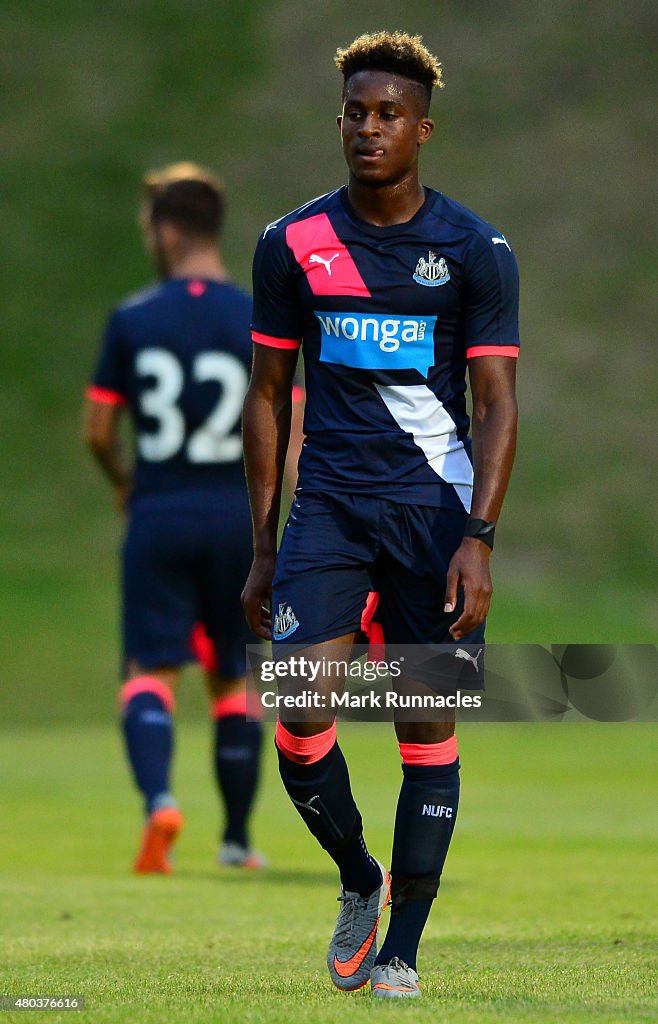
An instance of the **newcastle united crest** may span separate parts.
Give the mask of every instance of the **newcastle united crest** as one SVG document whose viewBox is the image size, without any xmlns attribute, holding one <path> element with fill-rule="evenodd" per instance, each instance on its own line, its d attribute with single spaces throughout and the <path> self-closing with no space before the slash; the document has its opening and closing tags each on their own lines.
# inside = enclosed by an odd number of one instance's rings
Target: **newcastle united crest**
<svg viewBox="0 0 658 1024">
<path fill-rule="evenodd" d="M 450 279 L 450 273 L 445 258 L 439 256 L 430 250 L 428 253 L 428 258 L 420 257 L 413 276 L 413 280 L 422 285 L 430 287 L 435 287 L 447 283 Z"/>
</svg>

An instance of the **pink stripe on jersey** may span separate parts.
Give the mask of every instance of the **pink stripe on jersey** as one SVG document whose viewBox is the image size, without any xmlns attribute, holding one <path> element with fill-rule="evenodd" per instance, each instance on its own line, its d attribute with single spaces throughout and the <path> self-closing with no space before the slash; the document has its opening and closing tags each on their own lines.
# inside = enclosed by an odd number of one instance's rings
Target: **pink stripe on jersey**
<svg viewBox="0 0 658 1024">
<path fill-rule="evenodd" d="M 289 224 L 286 229 L 286 240 L 298 263 L 305 273 L 311 289 L 315 295 L 372 297 L 362 278 L 348 249 L 336 234 L 327 213 L 323 213 Z"/>
<path fill-rule="evenodd" d="M 254 343 L 281 349 L 298 349 L 301 345 L 301 339 L 293 339 L 283 338 L 267 335 L 256 331 L 252 331 L 251 336 Z"/>
<path fill-rule="evenodd" d="M 466 353 L 467 358 L 471 358 L 483 356 L 501 356 L 505 357 L 518 358 L 519 350 L 518 346 L 506 346 L 484 345 L 482 346 L 475 346 L 467 348 Z"/>
<path fill-rule="evenodd" d="M 457 737 L 454 735 L 448 739 L 442 742 L 431 744 L 399 743 L 400 753 L 404 764 L 426 766 L 450 764 L 456 760 L 458 754 Z"/>
<path fill-rule="evenodd" d="M 298 737 L 288 731 L 279 721 L 276 726 L 275 741 L 278 748 L 288 760 L 301 764 L 312 764 L 318 761 L 328 753 L 336 742 L 336 727 L 335 723 L 328 729 L 316 735 L 307 737 Z"/>
<path fill-rule="evenodd" d="M 120 703 L 123 709 L 139 693 L 151 693 L 159 697 L 169 713 L 173 712 L 175 708 L 175 700 L 174 695 L 170 687 L 160 679 L 154 676 L 142 675 L 144 676 L 135 677 L 126 682 L 122 687 L 119 694 Z"/>
<path fill-rule="evenodd" d="M 126 397 L 122 394 L 113 390 L 99 387 L 95 385 L 89 385 L 86 390 L 87 397 L 93 401 L 105 404 L 116 405 L 124 405 L 127 401 Z"/>
</svg>

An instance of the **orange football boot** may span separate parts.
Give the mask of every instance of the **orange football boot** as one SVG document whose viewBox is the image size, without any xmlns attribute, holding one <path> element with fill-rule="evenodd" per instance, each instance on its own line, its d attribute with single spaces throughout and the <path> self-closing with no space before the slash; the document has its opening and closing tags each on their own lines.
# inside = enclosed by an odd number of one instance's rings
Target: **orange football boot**
<svg viewBox="0 0 658 1024">
<path fill-rule="evenodd" d="M 172 867 L 168 859 L 171 848 L 182 828 L 184 821 L 181 811 L 175 807 L 165 807 L 153 811 L 149 817 L 145 828 L 142 844 L 133 868 L 135 873 L 172 873 Z"/>
</svg>

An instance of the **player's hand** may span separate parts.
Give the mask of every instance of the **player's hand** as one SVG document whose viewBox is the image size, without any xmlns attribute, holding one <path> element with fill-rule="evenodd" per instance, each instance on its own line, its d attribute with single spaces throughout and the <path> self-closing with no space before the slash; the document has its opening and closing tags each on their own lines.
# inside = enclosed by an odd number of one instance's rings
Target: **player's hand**
<svg viewBox="0 0 658 1024">
<path fill-rule="evenodd" d="M 249 626 L 253 633 L 266 640 L 272 640 L 271 623 L 271 595 L 276 555 L 255 556 L 241 596 L 242 606 Z"/>
<path fill-rule="evenodd" d="M 470 633 L 482 623 L 487 615 L 493 590 L 489 566 L 490 550 L 484 543 L 476 538 L 465 538 L 453 556 L 448 569 L 444 611 L 448 613 L 453 612 L 457 606 L 458 588 L 464 588 L 464 607 L 462 613 L 450 628 L 450 634 L 456 642 Z"/>
</svg>

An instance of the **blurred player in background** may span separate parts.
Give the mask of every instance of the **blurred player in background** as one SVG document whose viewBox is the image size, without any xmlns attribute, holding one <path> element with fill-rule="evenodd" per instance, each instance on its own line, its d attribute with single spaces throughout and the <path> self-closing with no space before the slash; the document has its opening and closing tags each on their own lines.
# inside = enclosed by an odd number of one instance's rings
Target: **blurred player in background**
<svg viewBox="0 0 658 1024">
<path fill-rule="evenodd" d="M 125 681 L 120 694 L 123 730 L 132 773 L 145 801 L 146 828 L 133 870 L 142 873 L 171 871 L 168 853 L 184 821 L 171 787 L 170 772 L 173 749 L 173 714 L 181 667 L 196 656 L 204 664 L 214 723 L 214 765 L 226 819 L 218 859 L 222 865 L 263 868 L 265 858 L 251 848 L 247 824 L 258 785 L 262 724 L 246 718 L 245 645 L 252 640 L 238 600 L 251 563 L 252 541 L 242 453 L 241 412 L 251 361 L 251 298 L 230 281 L 219 251 L 224 209 L 223 189 L 215 176 L 187 162 L 145 176 L 141 219 L 146 245 L 162 280 L 156 285 L 127 299 L 110 316 L 95 374 L 86 396 L 86 442 L 114 488 L 118 507 L 129 516 L 122 563 L 122 623 Z M 124 410 L 130 411 L 137 451 L 134 468 L 125 458 L 118 438 L 119 421 Z"/>
<path fill-rule="evenodd" d="M 245 455 L 254 523 L 255 560 L 242 598 L 251 628 L 261 636 L 272 635 L 274 655 L 285 659 L 286 641 L 320 658 L 357 641 L 368 596 L 378 594 L 377 616 L 387 644 L 481 644 L 492 589 L 489 565 L 494 533 L 512 467 L 516 432 L 515 366 L 518 353 L 518 277 L 514 256 L 504 235 L 463 206 L 418 182 L 418 154 L 435 127 L 428 116 L 432 87 L 441 85 L 441 67 L 418 37 L 384 32 L 363 36 L 336 56 L 344 81 L 342 114 L 338 120 L 349 176 L 347 186 L 311 202 L 265 228 L 254 261 L 254 364 L 244 412 Z M 388 871 L 369 854 L 331 711 L 320 721 L 279 721 L 276 736 L 282 782 L 309 829 L 337 864 L 342 885 L 340 913 L 327 958 L 334 985 L 352 991 L 369 982 L 376 998 L 419 997 L 416 951 L 438 887 L 456 818 L 459 794 L 459 762 L 453 721 L 395 721 L 404 775 L 397 806 L 391 869 L 392 916 L 384 944 L 378 954 L 376 933 L 389 888 Z M 278 556 L 276 550 L 279 498 L 290 416 L 290 384 L 302 341 L 308 394 L 298 490 Z M 467 367 L 474 405 L 472 455 L 465 396 Z"/>
</svg>

